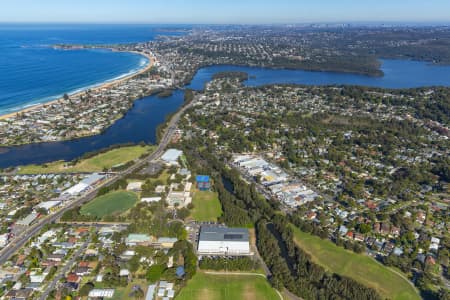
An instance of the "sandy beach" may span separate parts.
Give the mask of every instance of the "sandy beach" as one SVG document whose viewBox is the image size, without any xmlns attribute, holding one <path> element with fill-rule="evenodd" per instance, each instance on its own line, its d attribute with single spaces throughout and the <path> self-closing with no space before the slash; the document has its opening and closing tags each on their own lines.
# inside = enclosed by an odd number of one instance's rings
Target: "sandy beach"
<svg viewBox="0 0 450 300">
<path fill-rule="evenodd" d="M 138 54 L 146 57 L 150 61 L 147 65 L 136 72 L 120 78 L 102 83 L 94 87 L 89 87 L 75 93 L 69 94 L 70 97 L 75 97 L 84 94 L 88 90 L 96 91 L 111 87 L 126 81 L 149 70 L 153 66 L 155 62 L 155 58 L 150 55 L 146 53 L 134 51 L 125 51 L 128 52 Z M 43 103 L 38 104 L 30 106 L 19 111 L 13 112 L 8 114 L 0 115 L 0 120 L 8 119 L 14 117 L 18 114 L 31 111 L 39 108 L 45 106 L 53 104 L 64 99 L 62 98 L 63 97 L 57 99 Z M 111 49 L 111 51 L 116 51 L 118 50 Z"/>
</svg>

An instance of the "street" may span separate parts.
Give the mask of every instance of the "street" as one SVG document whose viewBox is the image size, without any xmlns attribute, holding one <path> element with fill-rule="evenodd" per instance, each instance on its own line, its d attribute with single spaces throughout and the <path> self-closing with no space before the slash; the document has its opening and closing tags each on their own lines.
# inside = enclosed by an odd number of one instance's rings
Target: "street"
<svg viewBox="0 0 450 300">
<path fill-rule="evenodd" d="M 52 281 L 48 284 L 41 296 L 38 298 L 41 300 L 45 300 L 52 291 L 55 290 L 57 284 L 70 270 L 73 266 L 77 258 L 85 251 L 89 244 L 90 240 L 84 242 L 82 246 L 74 253 L 73 254 L 69 261 L 65 263 L 63 267 L 57 271 L 57 272 L 54 276 Z"/>
<path fill-rule="evenodd" d="M 21 248 L 31 239 L 40 232 L 44 225 L 53 223 L 59 219 L 63 214 L 69 210 L 79 206 L 94 199 L 96 196 L 99 189 L 105 187 L 109 186 L 121 179 L 132 173 L 136 170 L 150 162 L 159 159 L 170 142 L 176 130 L 176 126 L 184 112 L 194 105 L 195 101 L 194 99 L 192 102 L 184 106 L 175 114 L 172 117 L 168 123 L 157 149 L 147 157 L 139 160 L 136 163 L 126 170 L 117 174 L 87 193 L 72 201 L 66 206 L 57 212 L 40 219 L 36 224 L 32 225 L 17 236 L 4 248 L 0 252 L 0 264 L 5 263 L 15 252 Z"/>
</svg>

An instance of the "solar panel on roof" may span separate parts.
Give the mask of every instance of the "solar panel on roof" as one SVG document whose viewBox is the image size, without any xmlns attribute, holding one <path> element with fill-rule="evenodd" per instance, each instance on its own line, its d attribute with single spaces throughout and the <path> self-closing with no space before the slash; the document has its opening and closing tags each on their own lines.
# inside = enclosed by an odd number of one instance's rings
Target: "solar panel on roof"
<svg viewBox="0 0 450 300">
<path fill-rule="evenodd" d="M 224 234 L 224 239 L 227 240 L 238 240 L 243 238 L 243 235 L 241 234 Z"/>
</svg>

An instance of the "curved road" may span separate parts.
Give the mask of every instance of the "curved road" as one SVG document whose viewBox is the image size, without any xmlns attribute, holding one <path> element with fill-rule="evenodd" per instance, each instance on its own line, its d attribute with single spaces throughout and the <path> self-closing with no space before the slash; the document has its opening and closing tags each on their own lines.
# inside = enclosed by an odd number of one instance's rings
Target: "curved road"
<svg viewBox="0 0 450 300">
<path fill-rule="evenodd" d="M 184 112 L 195 104 L 195 99 L 188 104 L 184 106 L 175 114 L 171 118 L 166 128 L 159 144 L 155 151 L 147 157 L 138 161 L 132 166 L 126 170 L 113 176 L 105 182 L 89 192 L 70 202 L 71 203 L 57 212 L 41 219 L 35 224 L 29 227 L 4 248 L 0 252 L 0 265 L 6 262 L 15 252 L 21 248 L 33 237 L 40 232 L 44 225 L 55 222 L 57 220 L 67 211 L 81 205 L 94 199 L 97 193 L 100 188 L 109 186 L 148 163 L 149 162 L 159 159 L 170 142 L 176 129 L 176 126 Z"/>
</svg>

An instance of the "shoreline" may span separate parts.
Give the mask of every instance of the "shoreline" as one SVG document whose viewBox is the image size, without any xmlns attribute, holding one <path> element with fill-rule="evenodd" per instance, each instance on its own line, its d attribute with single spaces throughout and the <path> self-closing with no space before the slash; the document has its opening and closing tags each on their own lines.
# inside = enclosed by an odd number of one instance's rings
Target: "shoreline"
<svg viewBox="0 0 450 300">
<path fill-rule="evenodd" d="M 135 51 L 125 51 L 119 50 L 112 48 L 100 48 L 109 50 L 113 52 L 121 52 L 132 53 L 137 54 L 143 56 L 148 59 L 148 63 L 143 67 L 130 74 L 124 76 L 119 78 L 108 80 L 94 85 L 94 86 L 82 88 L 75 92 L 68 94 L 70 98 L 79 96 L 83 94 L 88 90 L 96 91 L 111 87 L 124 82 L 149 70 L 153 67 L 156 59 L 148 53 Z M 29 106 L 21 109 L 17 111 L 4 114 L 0 115 L 0 121 L 15 117 L 20 114 L 32 111 L 39 108 L 54 104 L 64 99 L 63 97 L 59 97 L 56 99 L 52 100 L 42 103 L 32 104 Z"/>
</svg>

